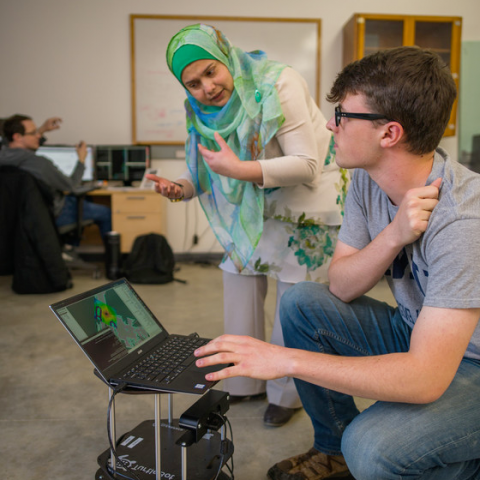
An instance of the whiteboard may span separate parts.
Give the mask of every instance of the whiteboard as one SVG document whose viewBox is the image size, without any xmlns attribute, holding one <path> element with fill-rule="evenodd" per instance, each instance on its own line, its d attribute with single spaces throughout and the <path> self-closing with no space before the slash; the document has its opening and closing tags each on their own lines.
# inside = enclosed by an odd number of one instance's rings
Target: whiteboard
<svg viewBox="0 0 480 480">
<path fill-rule="evenodd" d="M 232 44 L 246 51 L 259 50 L 265 51 L 269 59 L 282 62 L 294 68 L 305 78 L 313 98 L 319 103 L 320 81 L 320 51 L 321 19 L 289 19 L 237 17 L 151 16 L 151 15 L 130 15 L 131 39 L 132 113 L 132 143 L 137 144 L 179 145 L 184 143 L 187 137 L 184 104 L 186 97 L 184 89 L 169 70 L 166 61 L 166 49 L 171 38 L 181 29 L 188 25 L 202 23 L 212 25 L 223 32 Z"/>
</svg>

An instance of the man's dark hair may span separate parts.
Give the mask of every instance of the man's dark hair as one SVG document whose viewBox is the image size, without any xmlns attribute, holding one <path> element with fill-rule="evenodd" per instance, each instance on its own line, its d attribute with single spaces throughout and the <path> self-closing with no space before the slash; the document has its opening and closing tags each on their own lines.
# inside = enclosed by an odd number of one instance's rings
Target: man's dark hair
<svg viewBox="0 0 480 480">
<path fill-rule="evenodd" d="M 380 114 L 401 124 L 405 132 L 408 151 L 420 155 L 433 151 L 438 145 L 448 124 L 452 107 L 456 96 L 456 85 L 448 68 L 439 55 L 434 52 L 416 47 L 400 47 L 381 51 L 365 57 L 346 66 L 337 77 L 327 99 L 331 103 L 343 102 L 347 95 L 363 94 L 371 113 Z"/>
<path fill-rule="evenodd" d="M 13 141 L 13 135 L 16 133 L 20 133 L 21 135 L 25 135 L 25 128 L 22 122 L 26 120 L 32 120 L 32 118 L 28 116 L 24 115 L 16 114 L 4 120 L 3 125 L 3 136 L 5 140 L 9 143 Z"/>
</svg>

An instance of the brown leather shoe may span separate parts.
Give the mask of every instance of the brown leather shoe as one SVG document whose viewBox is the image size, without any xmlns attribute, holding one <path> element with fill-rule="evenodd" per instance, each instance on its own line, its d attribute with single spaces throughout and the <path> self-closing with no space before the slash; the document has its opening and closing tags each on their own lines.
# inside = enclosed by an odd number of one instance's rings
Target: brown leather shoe
<svg viewBox="0 0 480 480">
<path fill-rule="evenodd" d="M 307 453 L 298 455 L 285 460 L 278 463 L 269 469 L 267 475 L 270 480 L 314 480 L 333 479 L 354 480 L 349 471 L 343 456 L 331 456 L 320 452 L 313 447 Z"/>
<path fill-rule="evenodd" d="M 287 423 L 298 409 L 293 408 L 283 407 L 270 403 L 267 408 L 264 415 L 264 425 L 272 427 L 279 427 Z"/>
</svg>

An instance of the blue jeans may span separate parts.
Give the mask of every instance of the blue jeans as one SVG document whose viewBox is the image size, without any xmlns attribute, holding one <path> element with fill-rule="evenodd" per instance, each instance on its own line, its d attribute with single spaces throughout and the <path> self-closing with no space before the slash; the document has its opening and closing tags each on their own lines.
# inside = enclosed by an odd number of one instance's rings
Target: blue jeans
<svg viewBox="0 0 480 480">
<path fill-rule="evenodd" d="M 111 231 L 112 227 L 111 222 L 111 210 L 107 206 L 94 203 L 85 199 L 83 203 L 83 220 L 93 220 L 99 228 L 102 238 L 105 242 L 107 233 Z M 61 226 L 76 223 L 77 219 L 77 198 L 68 194 L 65 198 L 65 203 L 59 215 L 56 219 L 56 225 L 60 227 Z"/>
<path fill-rule="evenodd" d="M 451 385 L 440 399 L 429 404 L 410 404 L 379 401 L 360 414 L 352 397 L 295 378 L 295 383 L 305 409 L 311 419 L 314 430 L 314 448 L 330 455 L 343 454 L 350 470 L 356 480 L 387 480 L 414 479 L 455 480 L 480 479 L 480 362 L 464 358 Z M 281 300 L 280 315 L 286 347 L 343 356 L 378 355 L 409 351 L 411 328 L 403 322 L 398 309 L 363 295 L 347 305 L 330 293 L 327 286 L 311 282 L 300 282 L 286 291 Z"/>
</svg>

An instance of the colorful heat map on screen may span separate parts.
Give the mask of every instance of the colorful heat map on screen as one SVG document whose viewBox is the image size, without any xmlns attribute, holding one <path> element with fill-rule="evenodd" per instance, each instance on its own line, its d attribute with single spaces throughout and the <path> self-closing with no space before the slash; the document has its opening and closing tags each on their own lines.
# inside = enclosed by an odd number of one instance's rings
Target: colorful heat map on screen
<svg viewBox="0 0 480 480">
<path fill-rule="evenodd" d="M 105 295 L 100 294 L 94 298 L 94 315 L 97 332 L 100 332 L 106 328 L 110 328 L 118 339 L 128 349 L 134 348 L 137 344 L 142 342 L 150 336 L 146 331 L 132 315 L 127 313 L 119 314 L 119 309 L 114 305 L 106 303 L 104 298 L 99 298 Z"/>
</svg>

